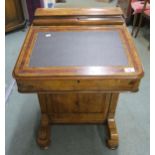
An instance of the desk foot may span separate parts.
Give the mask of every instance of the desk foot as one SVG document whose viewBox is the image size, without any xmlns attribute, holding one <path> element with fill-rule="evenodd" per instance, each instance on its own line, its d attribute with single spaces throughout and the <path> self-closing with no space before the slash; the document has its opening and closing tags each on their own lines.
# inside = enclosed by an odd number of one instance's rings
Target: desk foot
<svg viewBox="0 0 155 155">
<path fill-rule="evenodd" d="M 41 118 L 39 132 L 38 130 L 37 142 L 40 147 L 40 148 L 45 150 L 46 148 L 47 150 L 50 143 L 50 130 L 49 119 L 47 115 L 46 114 L 42 114 Z"/>
<path fill-rule="evenodd" d="M 118 132 L 117 131 L 116 124 L 114 118 L 108 118 L 107 124 L 109 133 L 109 137 L 107 141 L 107 145 L 110 149 L 115 150 L 113 149 L 117 149 L 119 141 Z"/>
</svg>

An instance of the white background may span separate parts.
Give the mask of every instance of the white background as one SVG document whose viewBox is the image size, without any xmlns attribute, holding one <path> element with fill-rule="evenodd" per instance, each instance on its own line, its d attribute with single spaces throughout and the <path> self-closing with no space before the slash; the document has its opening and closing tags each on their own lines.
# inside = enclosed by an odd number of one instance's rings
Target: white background
<svg viewBox="0 0 155 155">
<path fill-rule="evenodd" d="M 0 2 L 0 155 L 4 155 L 5 153 L 5 2 L 6 1 L 2 0 Z M 150 135 L 151 143 L 151 155 L 155 155 L 155 97 L 154 99 L 155 93 L 155 9 L 154 11 L 155 5 L 155 0 L 151 0 L 151 33 L 150 31 L 151 37 L 150 47 L 151 63 L 151 109 L 150 107 L 151 112 L 150 117 L 151 115 L 151 137 Z"/>
</svg>

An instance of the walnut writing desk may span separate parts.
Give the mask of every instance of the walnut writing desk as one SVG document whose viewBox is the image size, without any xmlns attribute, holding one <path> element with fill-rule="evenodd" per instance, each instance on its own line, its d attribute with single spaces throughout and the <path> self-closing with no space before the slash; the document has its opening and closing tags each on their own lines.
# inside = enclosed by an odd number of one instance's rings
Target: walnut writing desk
<svg viewBox="0 0 155 155">
<path fill-rule="evenodd" d="M 85 9 L 72 8 L 62 9 L 37 9 L 33 23 L 28 32 L 13 72 L 13 75 L 16 80 L 19 92 L 26 93 L 37 93 L 41 110 L 41 121 L 37 139 L 39 146 L 43 148 L 47 148 L 50 142 L 50 124 L 59 123 L 106 123 L 109 132 L 109 136 L 107 142 L 108 146 L 113 149 L 118 146 L 118 135 L 115 122 L 115 112 L 120 91 L 121 92 L 129 91 L 134 92 L 138 91 L 139 84 L 143 74 L 142 66 L 137 54 L 134 44 L 122 18 L 122 11 L 118 8 L 97 9 L 93 8 Z"/>
</svg>

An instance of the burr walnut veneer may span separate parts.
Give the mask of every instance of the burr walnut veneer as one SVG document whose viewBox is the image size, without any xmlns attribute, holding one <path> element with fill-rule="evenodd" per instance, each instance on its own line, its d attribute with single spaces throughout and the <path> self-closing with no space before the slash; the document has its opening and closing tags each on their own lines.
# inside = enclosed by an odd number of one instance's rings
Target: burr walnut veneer
<svg viewBox="0 0 155 155">
<path fill-rule="evenodd" d="M 13 75 L 16 80 L 19 92 L 26 93 L 37 93 L 41 110 L 41 119 L 40 126 L 37 138 L 37 142 L 40 147 L 47 148 L 50 142 L 50 125 L 56 123 L 106 123 L 109 133 L 107 143 L 109 147 L 113 149 L 118 146 L 118 135 L 115 120 L 115 112 L 119 95 L 119 93 L 127 91 L 134 92 L 138 91 L 139 84 L 143 74 L 142 66 L 137 54 L 135 46 L 122 18 L 122 11 L 118 8 L 108 8 L 100 9 L 92 8 L 86 9 L 82 8 L 66 9 L 37 9 L 33 23 L 29 29 L 13 72 Z"/>
</svg>

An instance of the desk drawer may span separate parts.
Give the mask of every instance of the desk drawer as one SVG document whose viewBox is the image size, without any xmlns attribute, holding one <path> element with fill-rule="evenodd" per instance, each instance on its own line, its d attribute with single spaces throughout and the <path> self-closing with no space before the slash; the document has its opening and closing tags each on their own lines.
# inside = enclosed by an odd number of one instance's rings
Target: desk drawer
<svg viewBox="0 0 155 155">
<path fill-rule="evenodd" d="M 50 80 L 46 79 L 48 80 L 23 80 L 17 81 L 18 89 L 21 92 L 42 92 L 67 91 L 137 91 L 138 89 L 139 84 L 140 80 L 138 78 L 137 80 L 133 79 L 99 79 L 89 80 L 91 79 L 64 80 L 59 79 L 57 80 Z"/>
</svg>

